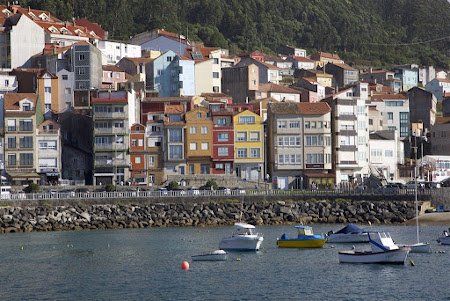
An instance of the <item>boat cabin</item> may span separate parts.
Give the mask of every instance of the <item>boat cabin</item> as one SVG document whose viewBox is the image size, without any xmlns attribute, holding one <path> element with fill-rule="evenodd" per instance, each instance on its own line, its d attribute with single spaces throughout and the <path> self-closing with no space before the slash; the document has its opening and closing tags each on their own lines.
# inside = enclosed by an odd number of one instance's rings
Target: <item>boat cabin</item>
<svg viewBox="0 0 450 301">
<path fill-rule="evenodd" d="M 256 228 L 252 225 L 243 223 L 236 223 L 235 226 L 235 230 L 233 234 L 234 235 L 253 235 L 255 234 L 253 230 Z"/>
<path fill-rule="evenodd" d="M 311 236 L 315 235 L 313 233 L 312 227 L 308 226 L 295 226 L 295 227 L 298 231 L 298 236 Z"/>
</svg>

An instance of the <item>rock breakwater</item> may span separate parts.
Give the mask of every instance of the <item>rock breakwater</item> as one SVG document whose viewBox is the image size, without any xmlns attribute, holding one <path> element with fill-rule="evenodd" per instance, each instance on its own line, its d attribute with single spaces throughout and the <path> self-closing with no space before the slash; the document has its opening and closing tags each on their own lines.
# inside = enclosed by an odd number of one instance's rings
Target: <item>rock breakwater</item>
<svg viewBox="0 0 450 301">
<path fill-rule="evenodd" d="M 18 232 L 99 229 L 193 226 L 207 226 L 230 225 L 239 220 L 258 225 L 290 224 L 299 223 L 339 223 L 384 224 L 401 223 L 415 216 L 414 203 L 407 201 L 376 201 L 342 200 L 295 200 L 251 201 L 242 203 L 236 200 L 229 200 L 213 202 L 196 202 L 192 200 L 185 202 L 146 204 L 127 204 L 121 205 L 113 204 L 87 205 L 82 203 L 62 206 L 44 206 L 24 207 L 12 206 L 0 208 L 0 233 Z"/>
</svg>

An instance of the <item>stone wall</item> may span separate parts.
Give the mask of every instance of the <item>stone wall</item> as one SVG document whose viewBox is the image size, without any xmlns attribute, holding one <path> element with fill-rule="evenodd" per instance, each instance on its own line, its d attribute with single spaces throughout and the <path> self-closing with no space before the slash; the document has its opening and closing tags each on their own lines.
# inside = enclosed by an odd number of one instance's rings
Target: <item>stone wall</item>
<svg viewBox="0 0 450 301">
<path fill-rule="evenodd" d="M 240 200 L 224 199 L 213 202 L 204 200 L 177 201 L 160 203 L 136 202 L 125 202 L 113 204 L 90 204 L 86 203 L 58 204 L 44 203 L 31 206 L 17 206 L 0 207 L 0 233 L 19 232 L 97 229 L 132 228 L 180 226 L 207 226 L 230 225 L 238 221 L 246 222 L 257 225 L 327 223 L 339 223 L 382 224 L 401 223 L 415 216 L 414 202 L 406 201 L 373 201 L 336 199 L 332 200 L 295 200 L 291 199 L 277 200 Z"/>
</svg>

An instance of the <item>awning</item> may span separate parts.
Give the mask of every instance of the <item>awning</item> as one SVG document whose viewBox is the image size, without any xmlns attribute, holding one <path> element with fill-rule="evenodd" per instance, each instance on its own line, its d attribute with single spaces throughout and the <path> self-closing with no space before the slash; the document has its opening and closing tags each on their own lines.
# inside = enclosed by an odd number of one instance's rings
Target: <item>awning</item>
<svg viewBox="0 0 450 301">
<path fill-rule="evenodd" d="M 309 177 L 320 178 L 335 178 L 335 174 L 329 173 L 312 172 L 306 172 L 303 174 Z"/>
<path fill-rule="evenodd" d="M 59 175 L 59 173 L 55 172 L 50 172 L 46 173 L 46 176 L 53 177 L 58 177 Z"/>
<path fill-rule="evenodd" d="M 8 172 L 8 175 L 12 178 L 35 178 L 40 179 L 40 175 L 36 173 L 20 173 Z"/>
</svg>

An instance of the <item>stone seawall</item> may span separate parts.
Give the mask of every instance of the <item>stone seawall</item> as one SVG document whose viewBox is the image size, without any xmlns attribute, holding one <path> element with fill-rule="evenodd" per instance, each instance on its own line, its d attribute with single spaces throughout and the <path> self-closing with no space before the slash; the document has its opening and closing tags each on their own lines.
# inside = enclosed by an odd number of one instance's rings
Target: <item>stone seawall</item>
<svg viewBox="0 0 450 301">
<path fill-rule="evenodd" d="M 61 205 L 48 203 L 36 204 L 32 206 L 16 205 L 5 207 L 0 207 L 0 233 L 18 232 L 99 229 L 193 226 L 207 226 L 230 225 L 238 221 L 243 221 L 257 225 L 327 223 L 340 223 L 383 224 L 402 223 L 415 216 L 414 202 L 408 201 L 373 201 L 336 199 L 332 200 L 275 200 L 243 201 L 228 199 L 225 200 L 205 201 L 196 200 L 184 201 L 172 201 L 168 200 L 164 203 L 126 202 L 122 204 L 90 204 L 81 202 Z"/>
</svg>

